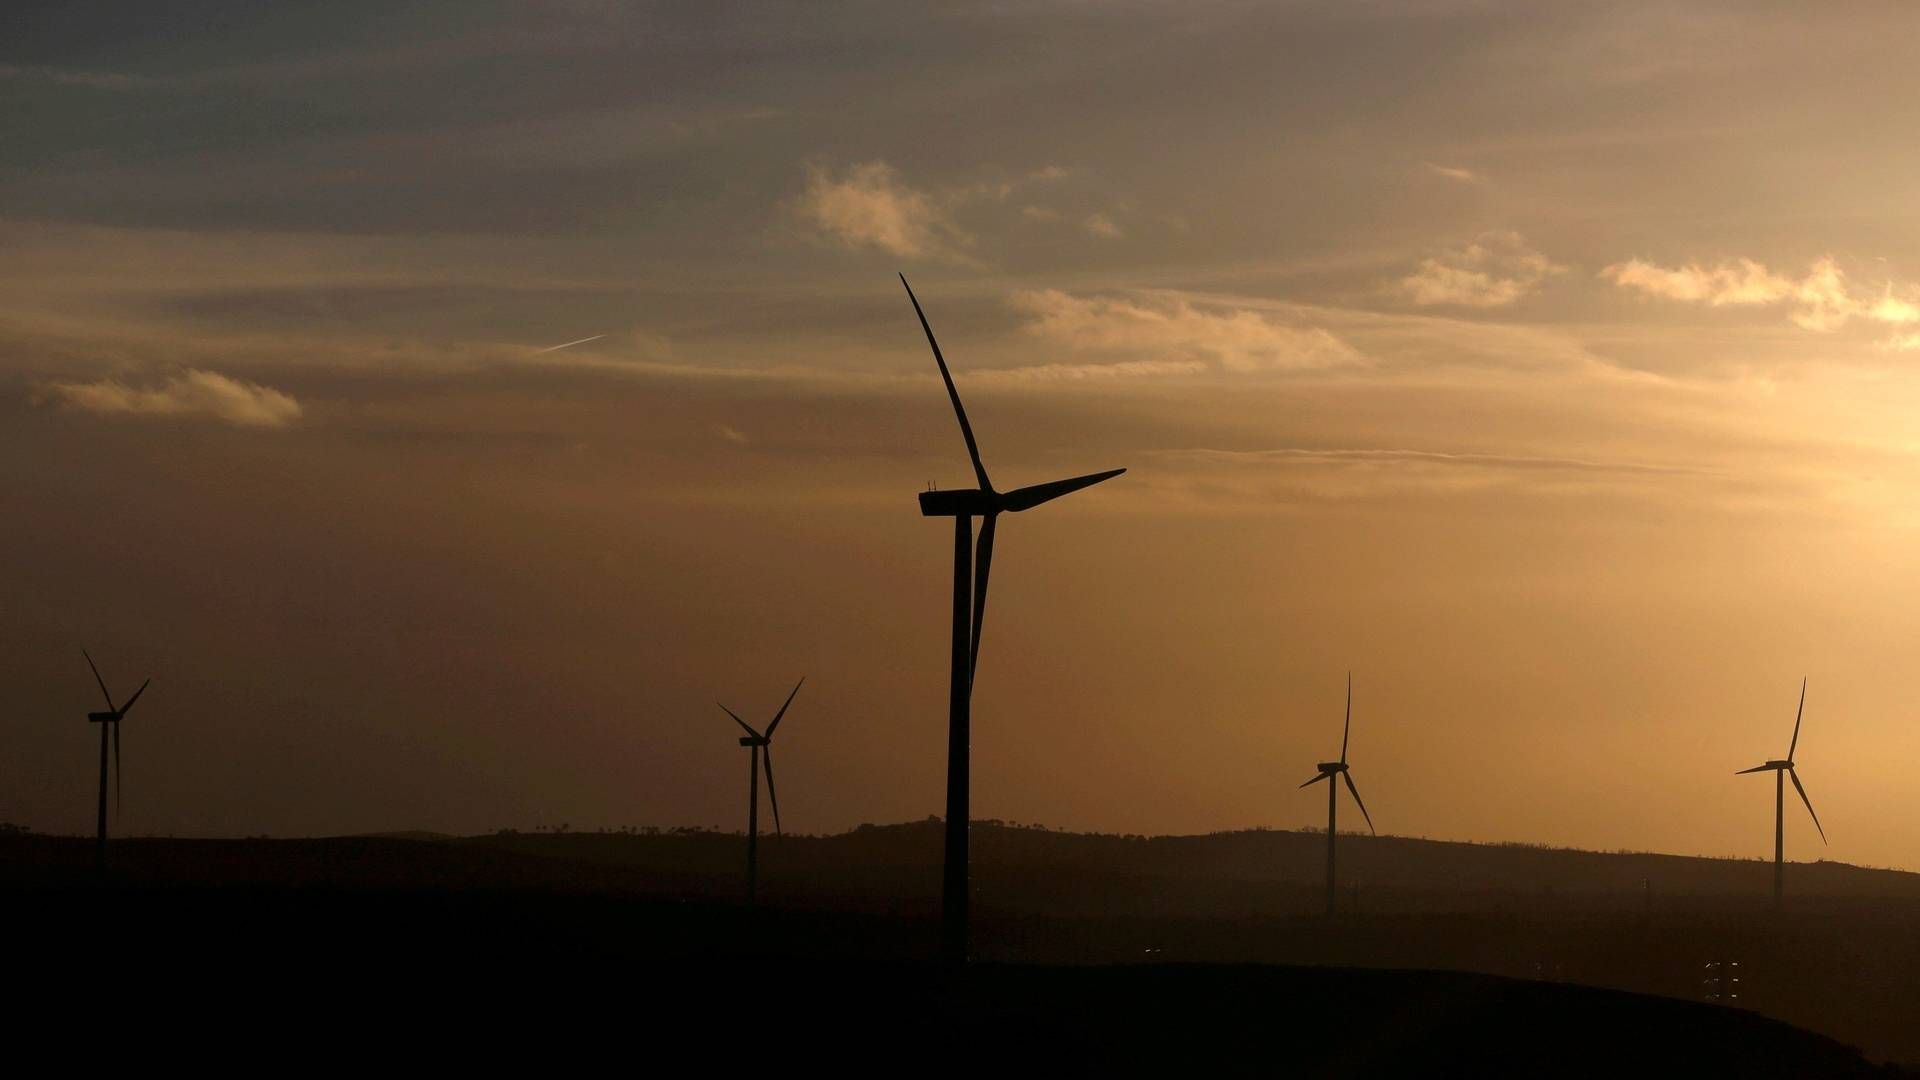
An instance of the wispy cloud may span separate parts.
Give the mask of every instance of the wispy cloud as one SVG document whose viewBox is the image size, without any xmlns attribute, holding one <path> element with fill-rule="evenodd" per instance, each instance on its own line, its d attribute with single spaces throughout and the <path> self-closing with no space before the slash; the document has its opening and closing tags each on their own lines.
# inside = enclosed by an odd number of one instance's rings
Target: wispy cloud
<svg viewBox="0 0 1920 1080">
<path fill-rule="evenodd" d="M 1528 245 L 1516 232 L 1490 232 L 1457 250 L 1444 252 L 1424 260 L 1413 273 L 1400 280 L 1399 285 L 1415 304 L 1426 306 L 1443 305 L 1485 308 L 1509 306 L 1537 290 L 1548 277 L 1565 271 Z"/>
<path fill-rule="evenodd" d="M 1764 265 L 1749 259 L 1735 260 L 1707 269 L 1695 264 L 1672 268 L 1665 268 L 1637 259 L 1603 268 L 1601 275 L 1619 286 L 1674 300 L 1705 303 L 1711 306 L 1772 304 L 1790 296 L 1795 288 L 1793 281 L 1770 272 Z"/>
<path fill-rule="evenodd" d="M 1012 306 L 1030 319 L 1026 330 L 1074 351 L 1111 354 L 1115 359 L 1114 374 L 1171 374 L 1215 368 L 1233 371 L 1313 369 L 1356 363 L 1362 359 L 1357 351 L 1324 329 L 1288 326 L 1252 310 L 1204 308 L 1183 297 L 1154 294 L 1137 298 L 1075 296 L 1059 290 L 1018 291 L 1009 298 Z"/>
<path fill-rule="evenodd" d="M 1709 472 L 1698 467 L 1652 463 L 1607 461 L 1567 457 L 1448 452 L 1387 448 L 1315 448 L 1283 447 L 1252 450 L 1195 449 L 1159 451 L 1166 456 L 1226 463 L 1259 464 L 1334 462 L 1391 463 L 1534 470 L 1554 470 L 1686 475 Z"/>
<path fill-rule="evenodd" d="M 243 427 L 283 428 L 302 417 L 302 408 L 296 400 L 283 392 L 206 370 L 190 369 L 153 388 L 134 387 L 112 378 L 89 382 L 51 383 L 45 389 L 69 408 L 105 415 L 134 415 L 216 419 Z"/>
<path fill-rule="evenodd" d="M 900 257 L 966 262 L 964 251 L 974 239 L 955 224 L 938 197 L 906 185 L 895 168 L 881 160 L 853 165 L 841 176 L 821 166 L 808 166 L 807 185 L 795 208 L 802 222 L 833 241 L 850 248 L 872 248 Z"/>
<path fill-rule="evenodd" d="M 983 381 L 1004 380 L 1041 383 L 1104 380 L 1201 374 L 1211 369 L 1207 363 L 1197 360 L 1136 360 L 1111 363 L 1051 364 L 976 372 L 972 377 Z"/>
<path fill-rule="evenodd" d="M 870 248 L 901 257 L 976 266 L 980 263 L 972 253 L 978 238 L 960 219 L 970 207 L 1007 203 L 1032 187 L 1058 184 L 1073 175 L 1068 169 L 1054 164 L 997 179 L 935 187 L 913 187 L 894 166 L 880 159 L 851 165 L 841 173 L 817 163 L 806 166 L 807 184 L 791 207 L 802 226 L 818 236 L 847 248 Z M 1122 232 L 1111 217 L 1096 212 L 1081 221 L 1087 233 L 1105 238 L 1117 238 Z M 1020 217 L 1031 222 L 1056 222 L 1064 218 L 1060 211 L 1042 204 L 1020 205 Z"/>
<path fill-rule="evenodd" d="M 1789 318 L 1796 325 L 1809 331 L 1828 332 L 1840 329 L 1855 317 L 1896 326 L 1920 321 L 1920 304 L 1914 301 L 1915 289 L 1901 287 L 1887 281 L 1878 297 L 1858 294 L 1833 256 L 1816 259 L 1804 277 L 1797 279 L 1773 271 L 1753 259 L 1726 260 L 1709 268 L 1694 262 L 1668 269 L 1637 258 L 1604 268 L 1600 275 L 1619 286 L 1664 299 L 1716 306 L 1769 306 L 1783 303 L 1790 307 Z"/>
<path fill-rule="evenodd" d="M 1434 174 L 1447 179 L 1463 183 L 1476 183 L 1481 180 L 1481 176 L 1475 172 L 1465 168 L 1448 166 L 1427 162 L 1425 168 Z"/>
<path fill-rule="evenodd" d="M 1164 464 L 1169 486 L 1189 496 L 1238 508 L 1318 502 L 1394 501 L 1409 498 L 1466 498 L 1488 495 L 1539 497 L 1671 498 L 1702 490 L 1700 484 L 1738 486 L 1739 480 L 1712 469 L 1680 465 L 1525 454 L 1460 453 L 1398 448 L 1280 448 L 1241 450 L 1201 448 L 1151 451 Z"/>
</svg>

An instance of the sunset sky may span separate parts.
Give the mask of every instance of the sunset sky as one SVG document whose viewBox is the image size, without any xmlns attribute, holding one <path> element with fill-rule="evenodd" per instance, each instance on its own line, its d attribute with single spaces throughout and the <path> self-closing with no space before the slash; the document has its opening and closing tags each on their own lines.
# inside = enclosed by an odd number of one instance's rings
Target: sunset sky
<svg viewBox="0 0 1920 1080">
<path fill-rule="evenodd" d="M 918 516 L 919 490 L 972 485 L 964 448 L 896 271 L 912 279 L 952 364 L 994 479 L 1002 488 L 1125 465 L 1127 476 L 1001 524 L 975 700 L 974 814 L 1100 831 L 1164 833 L 1323 822 L 1322 793 L 1295 789 L 1337 751 L 1344 676 L 1355 672 L 1355 776 L 1383 833 L 1770 857 L 1772 784 L 1734 771 L 1786 753 L 1801 676 L 1810 680 L 1798 765 L 1832 845 L 1790 807 L 1787 855 L 1920 869 L 1920 223 L 1919 16 L 1909 4 L 1080 3 L 120 3 L 117 14 L 34 0 L 0 13 L 0 560 L 9 570 L 0 638 L 0 819 L 70 833 L 92 829 L 97 707 L 83 644 L 120 694 L 156 680 L 124 726 L 128 831 L 215 835 L 689 824 L 743 828 L 745 755 L 716 699 L 756 722 L 808 676 L 776 743 L 784 824 L 809 833 L 940 813 L 944 792 L 950 525 Z"/>
</svg>

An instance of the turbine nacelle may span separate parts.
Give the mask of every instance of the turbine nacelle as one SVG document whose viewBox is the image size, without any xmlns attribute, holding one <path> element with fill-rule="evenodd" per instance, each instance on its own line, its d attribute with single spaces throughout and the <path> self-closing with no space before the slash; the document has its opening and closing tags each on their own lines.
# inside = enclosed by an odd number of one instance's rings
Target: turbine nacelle
<svg viewBox="0 0 1920 1080">
<path fill-rule="evenodd" d="M 935 490 L 920 493 L 919 498 L 923 516 L 988 517 L 1004 512 L 1021 512 L 1070 493 L 1120 475 L 1127 470 L 1121 468 L 1028 486 L 1003 493 L 990 488 Z"/>
<path fill-rule="evenodd" d="M 738 739 L 738 744 L 743 747 L 764 746 L 770 746 L 770 740 L 764 737 L 747 737 L 743 736 Z"/>
<path fill-rule="evenodd" d="M 120 720 L 120 713 L 116 712 L 90 712 L 87 717 L 89 722 L 114 722 Z"/>
<path fill-rule="evenodd" d="M 1331 776 L 1348 770 L 1349 766 L 1343 762 L 1320 762 L 1317 767 L 1321 774 Z"/>
<path fill-rule="evenodd" d="M 983 517 L 997 511 L 997 493 L 975 489 L 936 490 L 919 493 L 922 516 L 937 517 Z"/>
</svg>

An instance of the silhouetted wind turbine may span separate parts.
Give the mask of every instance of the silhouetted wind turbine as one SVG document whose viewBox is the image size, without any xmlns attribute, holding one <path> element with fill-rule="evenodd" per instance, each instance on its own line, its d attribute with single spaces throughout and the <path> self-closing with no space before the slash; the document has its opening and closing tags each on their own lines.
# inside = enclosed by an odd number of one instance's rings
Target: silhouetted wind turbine
<svg viewBox="0 0 1920 1080">
<path fill-rule="evenodd" d="M 1353 780 L 1346 760 L 1351 726 L 1352 687 L 1350 671 L 1348 675 L 1346 713 L 1341 754 L 1339 761 L 1318 763 L 1318 775 L 1301 785 L 1302 789 L 1325 780 L 1329 783 L 1326 869 L 1327 907 L 1329 916 L 1336 912 L 1335 858 L 1337 787 L 1331 782 L 1336 775 L 1344 781 L 1368 823 L 1370 832 L 1374 831 L 1370 818 Z"/>
<path fill-rule="evenodd" d="M 950 963 L 964 963 L 967 955 L 970 695 L 979 647 L 998 514 L 1023 511 L 1126 472 L 1118 469 L 1001 492 L 994 490 L 982 462 L 973 432 L 939 346 L 911 287 L 900 275 L 937 363 L 957 418 L 979 485 L 976 489 L 926 491 L 918 495 L 923 516 L 949 516 L 955 519 L 949 743 L 942 902 L 943 954 Z M 983 519 L 977 549 L 973 548 L 972 522 L 975 517 Z"/>
<path fill-rule="evenodd" d="M 107 709 L 101 712 L 89 712 L 88 722 L 102 723 L 97 814 L 96 862 L 99 869 L 104 869 L 107 834 L 107 799 L 109 752 L 110 746 L 115 780 L 117 813 L 121 789 L 121 762 L 119 724 L 150 683 L 150 678 L 121 706 L 116 707 L 103 679 L 87 651 L 83 648 L 83 653 L 106 701 Z"/>
<path fill-rule="evenodd" d="M 1776 811 L 1775 834 L 1774 895 L 1776 908 L 1781 905 L 1783 896 L 1784 834 L 1784 778 L 1790 779 L 1806 806 L 1824 845 L 1826 841 L 1823 830 L 1795 770 L 1794 756 L 1803 713 L 1806 691 L 1806 680 L 1803 676 L 1803 685 L 1789 752 L 1785 759 L 1771 760 L 1750 769 L 1737 771 L 1736 775 L 1768 771 L 1776 772 Z"/>
<path fill-rule="evenodd" d="M 719 706 L 748 734 L 739 739 L 739 744 L 750 748 L 750 797 L 747 860 L 747 895 L 751 902 L 755 897 L 757 886 L 757 839 L 758 780 L 763 766 L 776 825 L 776 835 L 780 835 L 780 823 L 771 757 L 771 740 L 778 725 L 804 681 L 804 676 L 796 685 L 763 734 L 755 730 L 724 704 Z"/>
</svg>

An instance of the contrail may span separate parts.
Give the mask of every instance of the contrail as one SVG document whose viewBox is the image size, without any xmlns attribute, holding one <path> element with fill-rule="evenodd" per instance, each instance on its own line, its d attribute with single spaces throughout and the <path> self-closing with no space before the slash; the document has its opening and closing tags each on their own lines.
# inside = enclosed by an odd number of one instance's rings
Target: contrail
<svg viewBox="0 0 1920 1080">
<path fill-rule="evenodd" d="M 608 335 L 601 334 L 537 350 L 535 355 L 543 354 L 602 339 Z"/>
</svg>

